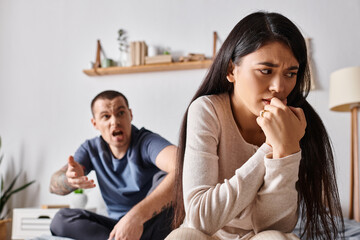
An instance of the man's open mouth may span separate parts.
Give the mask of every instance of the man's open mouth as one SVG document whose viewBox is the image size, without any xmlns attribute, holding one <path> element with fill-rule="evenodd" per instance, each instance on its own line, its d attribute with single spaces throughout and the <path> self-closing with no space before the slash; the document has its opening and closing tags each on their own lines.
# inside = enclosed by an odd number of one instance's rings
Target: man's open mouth
<svg viewBox="0 0 360 240">
<path fill-rule="evenodd" d="M 112 134 L 114 137 L 117 136 L 123 135 L 123 131 L 121 130 L 116 130 L 112 132 Z"/>
</svg>

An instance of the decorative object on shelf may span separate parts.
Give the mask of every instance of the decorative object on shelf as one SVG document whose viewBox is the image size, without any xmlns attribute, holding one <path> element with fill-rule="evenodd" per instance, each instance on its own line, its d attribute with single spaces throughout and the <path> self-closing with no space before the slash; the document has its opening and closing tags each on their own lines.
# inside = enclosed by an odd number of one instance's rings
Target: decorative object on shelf
<svg viewBox="0 0 360 240">
<path fill-rule="evenodd" d="M 201 54 L 189 53 L 188 56 L 183 56 L 179 58 L 180 63 L 181 62 L 196 61 L 203 61 L 207 58 L 205 58 L 205 54 Z"/>
<path fill-rule="evenodd" d="M 25 184 L 20 187 L 13 189 L 17 180 L 20 176 L 21 172 L 18 173 L 11 182 L 9 186 L 4 190 L 5 181 L 0 171 L 0 238 L 1 240 L 10 239 L 11 233 L 10 235 L 11 225 L 11 219 L 6 219 L 7 215 L 10 210 L 9 210 L 5 213 L 3 213 L 6 204 L 12 195 L 26 188 L 35 182 L 34 180 Z M 0 165 L 1 165 L 3 158 L 4 154 L 0 154 Z M 0 138 L 0 150 L 1 148 L 1 136 Z"/>
<path fill-rule="evenodd" d="M 311 90 L 315 90 L 316 88 L 315 67 L 315 62 L 313 61 L 312 52 L 312 39 L 310 38 L 305 38 L 306 45 L 307 49 L 308 58 L 308 62 L 310 74 L 311 86 Z"/>
<path fill-rule="evenodd" d="M 86 194 L 83 189 L 77 189 L 72 193 L 70 207 L 73 208 L 80 208 L 84 209 L 87 203 L 88 199 L 87 195 Z"/>
<path fill-rule="evenodd" d="M 113 59 L 108 58 L 106 53 L 105 52 L 104 48 L 101 45 L 99 40 L 100 50 L 103 56 L 103 58 L 101 62 L 101 67 L 105 68 L 108 67 L 116 66 L 116 65 L 113 60 Z"/>
<path fill-rule="evenodd" d="M 129 50 L 128 52 L 129 45 L 127 42 L 127 32 L 123 29 L 119 29 L 118 32 L 118 37 L 117 39 L 119 43 L 119 50 L 120 52 L 118 61 L 117 66 L 121 66 L 123 67 L 128 66 L 130 65 L 129 56 Z"/>
<path fill-rule="evenodd" d="M 103 68 L 111 67 L 115 66 L 114 62 L 112 59 L 108 58 L 102 46 L 101 45 L 100 40 L 97 40 L 97 44 L 96 55 L 95 63 L 92 64 L 94 70 L 96 73 L 97 69 L 104 67 Z M 101 58 L 101 53 L 103 56 L 103 58 Z"/>
<path fill-rule="evenodd" d="M 213 56 L 212 58 L 214 59 L 216 55 L 217 51 L 217 47 L 218 35 L 216 31 L 214 31 L 213 34 Z"/>
<path fill-rule="evenodd" d="M 150 57 L 157 56 L 158 54 L 158 48 L 156 46 L 152 45 L 150 45 L 149 47 L 148 45 L 148 50 L 147 54 L 148 52 L 147 56 Z"/>
<path fill-rule="evenodd" d="M 329 104 L 330 110 L 344 112 L 351 112 L 351 147 L 350 178 L 350 201 L 349 218 L 360 222 L 360 202 L 359 187 L 360 189 L 359 180 L 359 153 L 358 120 L 358 111 L 360 107 L 360 66 L 356 67 L 343 68 L 332 73 L 330 79 L 330 85 Z"/>
<path fill-rule="evenodd" d="M 101 67 L 102 66 L 104 68 L 115 66 L 115 65 L 112 59 L 106 58 L 105 57 L 102 61 Z"/>
<path fill-rule="evenodd" d="M 217 44 L 218 42 L 220 46 L 220 48 L 223 43 L 223 41 L 219 36 L 215 30 L 213 33 L 213 54 L 212 58 L 213 60 L 216 56 L 217 52 Z"/>
<path fill-rule="evenodd" d="M 96 54 L 95 63 L 93 65 L 93 69 L 96 71 L 97 68 L 101 68 L 101 47 L 102 49 L 101 45 L 100 40 L 97 40 L 97 45 Z"/>
</svg>

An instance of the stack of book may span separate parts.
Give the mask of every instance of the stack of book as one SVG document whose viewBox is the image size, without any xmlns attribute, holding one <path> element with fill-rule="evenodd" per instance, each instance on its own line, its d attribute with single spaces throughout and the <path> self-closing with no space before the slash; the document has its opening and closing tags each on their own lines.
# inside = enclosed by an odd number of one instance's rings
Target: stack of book
<svg viewBox="0 0 360 240">
<path fill-rule="evenodd" d="M 145 65 L 145 58 L 147 55 L 147 46 L 145 42 L 143 41 L 132 41 L 134 42 L 130 42 L 130 50 L 131 66 Z"/>
<path fill-rule="evenodd" d="M 172 56 L 168 54 L 167 55 L 163 55 L 149 56 L 145 57 L 145 64 L 153 64 L 168 63 L 172 62 Z"/>
<path fill-rule="evenodd" d="M 169 54 L 160 55 L 152 56 L 147 56 L 148 47 L 144 41 L 132 41 L 134 42 L 130 42 L 130 57 L 131 61 L 130 62 L 131 66 L 136 66 L 148 64 L 152 64 L 171 63 L 172 61 L 172 56 Z"/>
</svg>

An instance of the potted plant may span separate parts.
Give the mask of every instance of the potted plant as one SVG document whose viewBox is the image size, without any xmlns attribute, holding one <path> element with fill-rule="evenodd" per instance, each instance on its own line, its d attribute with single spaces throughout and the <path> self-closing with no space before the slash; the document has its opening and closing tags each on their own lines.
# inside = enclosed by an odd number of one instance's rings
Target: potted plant
<svg viewBox="0 0 360 240">
<path fill-rule="evenodd" d="M 118 32 L 118 36 L 117 41 L 118 39 L 119 45 L 120 55 L 118 61 L 118 66 L 123 66 L 121 67 L 128 66 L 129 62 L 128 55 L 128 48 L 129 46 L 127 42 L 127 32 L 123 29 L 119 29 Z"/>
<path fill-rule="evenodd" d="M 20 187 L 16 188 L 14 188 L 15 184 L 21 173 L 20 171 L 14 178 L 11 182 L 9 186 L 6 187 L 8 188 L 4 188 L 4 181 L 3 177 L 0 172 L 0 239 L 10 239 L 10 234 L 7 229 L 10 229 L 11 221 L 11 219 L 5 219 L 8 214 L 9 210 L 5 213 L 3 213 L 6 204 L 12 195 L 26 188 L 35 182 L 35 180 L 32 181 L 25 184 Z M 3 159 L 3 154 L 1 154 L 0 157 L 0 166 Z M 0 138 L 0 151 L 1 149 L 1 136 Z"/>
<path fill-rule="evenodd" d="M 81 188 L 74 190 L 71 201 L 70 207 L 73 208 L 82 208 L 84 209 L 87 203 L 88 199 L 86 194 L 83 189 L 79 189 Z"/>
</svg>

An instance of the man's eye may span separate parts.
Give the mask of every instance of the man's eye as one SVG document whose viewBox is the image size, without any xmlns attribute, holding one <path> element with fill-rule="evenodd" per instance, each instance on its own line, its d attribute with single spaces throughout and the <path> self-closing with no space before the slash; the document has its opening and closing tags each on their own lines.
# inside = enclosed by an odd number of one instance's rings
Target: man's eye
<svg viewBox="0 0 360 240">
<path fill-rule="evenodd" d="M 261 69 L 259 70 L 262 74 L 267 75 L 272 73 L 272 70 L 270 69 Z"/>
<path fill-rule="evenodd" d="M 110 117 L 110 115 L 103 115 L 102 118 L 105 119 L 109 119 Z"/>
<path fill-rule="evenodd" d="M 120 111 L 118 115 L 121 116 L 123 116 L 125 113 L 125 111 Z"/>
</svg>

